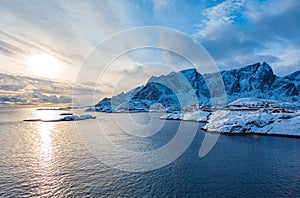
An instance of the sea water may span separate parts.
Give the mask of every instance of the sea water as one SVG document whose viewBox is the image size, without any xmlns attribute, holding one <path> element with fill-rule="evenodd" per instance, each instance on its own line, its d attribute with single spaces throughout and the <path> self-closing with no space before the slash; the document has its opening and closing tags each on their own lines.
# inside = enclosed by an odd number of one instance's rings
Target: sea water
<svg viewBox="0 0 300 198">
<path fill-rule="evenodd" d="M 94 155 L 82 139 L 75 122 L 24 122 L 23 119 L 36 118 L 47 118 L 59 117 L 60 111 L 37 111 L 33 109 L 0 109 L 0 196 L 42 197 L 59 196 L 84 196 L 99 197 L 103 196 L 146 197 L 237 197 L 245 196 L 250 197 L 300 197 L 300 140 L 292 138 L 259 136 L 225 136 L 221 135 L 211 151 L 203 158 L 199 157 L 198 152 L 204 138 L 205 133 L 199 129 L 203 124 L 192 122 L 185 122 L 185 129 L 188 136 L 190 129 L 197 127 L 197 132 L 191 143 L 181 156 L 167 165 L 151 171 L 139 172 L 123 171 L 111 166 Z M 136 137 L 132 134 L 123 133 L 120 127 L 120 134 L 115 131 L 105 130 L 106 134 L 112 141 L 126 149 L 137 152 L 154 150 L 162 147 L 170 141 L 176 134 L 180 121 L 167 121 L 159 120 L 160 114 L 153 113 L 152 119 L 156 119 L 157 124 L 161 123 L 163 127 L 156 133 L 147 137 Z M 109 123 L 118 116 L 122 116 L 126 114 L 115 114 L 114 118 L 110 114 L 96 113 L 97 119 L 92 120 L 76 121 L 88 126 L 94 124 L 100 120 L 102 124 Z M 149 113 L 135 113 L 132 118 L 142 120 L 146 123 L 149 118 Z M 78 111 L 71 111 L 76 114 L 83 113 Z M 157 126 L 149 125 L 150 129 Z M 99 144 L 100 149 L 105 145 Z"/>
</svg>

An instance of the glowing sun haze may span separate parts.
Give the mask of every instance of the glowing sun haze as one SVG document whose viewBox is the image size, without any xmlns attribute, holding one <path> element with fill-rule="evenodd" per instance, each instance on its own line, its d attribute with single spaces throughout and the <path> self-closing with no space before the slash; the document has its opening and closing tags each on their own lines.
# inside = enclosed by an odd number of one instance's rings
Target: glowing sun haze
<svg viewBox="0 0 300 198">
<path fill-rule="evenodd" d="M 27 59 L 26 65 L 27 65 L 31 74 L 39 77 L 52 78 L 57 78 L 59 74 L 62 70 L 62 64 L 58 59 L 51 55 L 47 54 L 37 54 L 35 55 L 29 56 Z"/>
</svg>

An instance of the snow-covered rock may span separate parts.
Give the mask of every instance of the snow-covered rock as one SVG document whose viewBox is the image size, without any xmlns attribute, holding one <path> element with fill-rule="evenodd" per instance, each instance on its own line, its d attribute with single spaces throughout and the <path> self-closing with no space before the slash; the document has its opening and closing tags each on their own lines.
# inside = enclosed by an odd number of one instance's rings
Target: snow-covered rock
<svg viewBox="0 0 300 198">
<path fill-rule="evenodd" d="M 85 115 L 80 115 L 78 116 L 74 115 L 66 116 L 62 118 L 58 119 L 58 121 L 73 121 L 84 120 L 89 119 L 93 119 L 97 118 L 91 115 L 87 114 Z"/>
<path fill-rule="evenodd" d="M 205 112 L 205 111 L 198 110 L 198 111 L 189 112 L 179 113 L 169 113 L 164 115 L 159 118 L 162 119 L 173 120 L 177 120 L 192 121 L 205 122 L 207 121 L 210 114 L 209 112 Z"/>
<path fill-rule="evenodd" d="M 182 120 L 190 121 L 194 121 L 205 122 L 207 121 L 210 114 L 209 112 L 205 112 L 205 111 L 198 110 L 198 111 L 191 112 L 187 112 L 183 114 L 183 118 Z"/>
<path fill-rule="evenodd" d="M 262 110 L 256 111 L 233 111 L 219 110 L 212 113 L 208 122 L 203 128 L 207 131 L 211 132 L 215 132 L 233 134 L 245 134 L 249 133 L 264 134 L 292 135 L 299 136 L 300 134 L 300 112 L 290 113 L 278 113 L 266 112 Z"/>
<path fill-rule="evenodd" d="M 183 114 L 181 113 L 168 113 L 160 117 L 160 119 L 173 120 L 182 120 L 183 118 Z"/>
<path fill-rule="evenodd" d="M 300 136 L 300 111 L 293 109 L 289 109 L 289 107 L 293 107 L 293 103 L 283 103 L 275 100 L 271 100 L 247 98 L 242 98 L 230 103 L 228 108 L 223 108 L 210 113 L 205 111 L 199 110 L 189 112 L 177 113 L 169 113 L 162 116 L 161 119 L 174 120 L 203 121 L 208 123 L 202 128 L 209 132 L 213 132 L 227 134 L 256 134 L 273 135 Z M 251 108 L 247 110 L 242 108 L 245 106 Z M 234 105 L 234 109 L 230 108 Z"/>
<path fill-rule="evenodd" d="M 277 120 L 268 127 L 273 127 L 266 133 L 270 134 L 283 135 L 287 135 L 300 136 L 300 116 L 298 115 L 289 119 L 279 119 Z"/>
</svg>

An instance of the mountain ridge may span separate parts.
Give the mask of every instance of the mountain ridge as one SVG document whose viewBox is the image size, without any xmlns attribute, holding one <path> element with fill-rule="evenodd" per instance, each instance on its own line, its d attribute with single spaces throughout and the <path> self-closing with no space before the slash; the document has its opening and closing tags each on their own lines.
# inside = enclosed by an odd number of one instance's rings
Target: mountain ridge
<svg viewBox="0 0 300 198">
<path fill-rule="evenodd" d="M 221 75 L 223 82 L 213 82 L 221 86 L 217 87 L 213 91 L 222 93 L 222 85 L 223 83 L 227 99 L 226 104 L 238 99 L 248 97 L 269 99 L 273 99 L 288 102 L 299 102 L 300 86 L 300 70 L 292 73 L 283 77 L 276 76 L 273 72 L 272 67 L 266 62 L 261 63 L 259 62 L 237 69 L 225 70 L 215 73 L 200 74 L 195 68 L 187 69 L 176 72 L 172 72 L 167 75 L 157 76 L 152 76 L 145 85 L 136 88 L 126 93 L 119 94 L 110 98 L 104 98 L 95 105 L 97 111 L 111 112 L 127 110 L 135 110 L 139 111 L 151 109 L 153 105 L 159 104 L 165 108 L 175 109 L 179 109 L 184 106 L 191 105 L 196 101 L 189 102 L 189 98 L 183 98 L 192 94 L 197 97 L 197 103 L 200 105 L 211 106 L 210 96 L 213 92 L 209 89 L 208 83 L 218 80 L 217 76 Z"/>
</svg>

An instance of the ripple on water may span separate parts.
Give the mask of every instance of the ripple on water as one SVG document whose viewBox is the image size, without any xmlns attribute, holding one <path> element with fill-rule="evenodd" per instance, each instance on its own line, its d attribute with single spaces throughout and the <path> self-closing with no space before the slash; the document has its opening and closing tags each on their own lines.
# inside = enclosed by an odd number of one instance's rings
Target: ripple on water
<svg viewBox="0 0 300 198">
<path fill-rule="evenodd" d="M 0 127 L 0 197 L 42 197 L 76 196 L 80 197 L 89 196 L 125 196 L 129 197 L 152 196 L 164 197 L 175 196 L 216 196 L 220 197 L 225 196 L 281 197 L 292 196 L 296 197 L 300 196 L 300 157 L 299 152 L 300 148 L 299 139 L 275 137 L 249 137 L 221 136 L 212 151 L 204 158 L 198 158 L 198 152 L 204 136 L 203 132 L 199 131 L 187 151 L 173 163 L 157 170 L 143 173 L 133 173 L 116 170 L 100 162 L 88 152 L 77 133 L 75 125 L 71 122 L 51 123 L 26 123 L 16 121 L 25 119 L 28 114 L 33 116 L 34 112 L 20 110 L 7 113 L 5 120 L 1 120 Z M 136 150 L 141 149 L 145 151 L 155 149 L 166 143 L 173 137 L 177 122 L 170 121 L 172 124 L 154 136 L 145 140 L 140 138 L 136 139 L 124 135 L 113 136 L 114 140 L 125 148 Z M 105 114 L 99 114 L 99 117 L 105 117 Z M 0 118 L 5 116 L 0 112 Z"/>
</svg>

